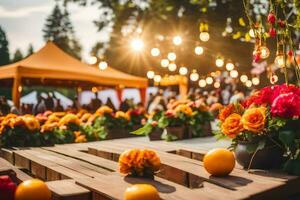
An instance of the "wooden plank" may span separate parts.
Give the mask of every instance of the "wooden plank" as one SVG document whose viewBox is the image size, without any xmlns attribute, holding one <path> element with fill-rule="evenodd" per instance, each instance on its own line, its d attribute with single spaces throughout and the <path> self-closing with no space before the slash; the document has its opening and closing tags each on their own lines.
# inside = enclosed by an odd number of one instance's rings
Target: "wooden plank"
<svg viewBox="0 0 300 200">
<path fill-rule="evenodd" d="M 14 164 L 14 157 L 13 150 L 4 148 L 1 148 L 1 157 L 8 161 L 9 162 L 13 164 Z"/>
<path fill-rule="evenodd" d="M 56 181 L 46 182 L 47 185 L 52 192 L 52 200 L 89 200 L 91 195 L 90 191 L 76 184 L 74 180 L 59 180 L 61 181 Z"/>
</svg>

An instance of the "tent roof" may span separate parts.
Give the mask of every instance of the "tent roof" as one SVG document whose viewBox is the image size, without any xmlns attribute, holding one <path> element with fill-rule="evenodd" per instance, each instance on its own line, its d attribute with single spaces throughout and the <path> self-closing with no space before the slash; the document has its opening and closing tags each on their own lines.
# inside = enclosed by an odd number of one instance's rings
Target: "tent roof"
<svg viewBox="0 0 300 200">
<path fill-rule="evenodd" d="M 131 75 L 117 70 L 109 67 L 105 70 L 101 71 L 98 68 L 85 64 L 69 55 L 59 48 L 52 42 L 48 42 L 46 45 L 37 52 L 26 58 L 18 62 L 4 66 L 0 67 L 0 79 L 5 79 L 18 77 L 22 78 L 45 79 L 50 79 L 74 81 L 78 81 L 91 82 L 99 85 L 114 86 L 118 86 L 143 88 L 147 87 L 147 79 Z"/>
</svg>

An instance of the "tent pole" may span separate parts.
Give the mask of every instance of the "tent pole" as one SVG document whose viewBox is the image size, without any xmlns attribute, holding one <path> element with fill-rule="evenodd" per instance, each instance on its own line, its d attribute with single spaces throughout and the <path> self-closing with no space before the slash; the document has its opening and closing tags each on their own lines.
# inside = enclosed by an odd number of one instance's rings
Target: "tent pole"
<svg viewBox="0 0 300 200">
<path fill-rule="evenodd" d="M 184 77 L 183 76 L 179 83 L 179 88 L 180 98 L 183 99 L 185 98 L 188 92 L 188 88 L 187 79 Z"/>
<path fill-rule="evenodd" d="M 140 91 L 141 103 L 143 103 L 144 107 L 146 104 L 146 88 L 140 88 L 139 91 Z"/>
<path fill-rule="evenodd" d="M 17 75 L 13 80 L 12 95 L 12 99 L 16 108 L 19 108 L 20 106 L 20 95 L 21 89 L 20 91 L 21 82 L 21 78 Z"/>
</svg>

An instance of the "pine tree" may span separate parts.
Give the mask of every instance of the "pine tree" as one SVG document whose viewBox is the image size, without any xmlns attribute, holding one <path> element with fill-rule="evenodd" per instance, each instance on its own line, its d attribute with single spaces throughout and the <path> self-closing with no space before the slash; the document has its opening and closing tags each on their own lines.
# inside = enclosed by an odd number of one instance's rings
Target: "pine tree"
<svg viewBox="0 0 300 200">
<path fill-rule="evenodd" d="M 71 55 L 79 59 L 81 58 L 81 46 L 75 36 L 75 32 L 72 24 L 69 17 L 69 14 L 66 9 L 63 12 L 61 9 L 58 5 L 56 5 L 53 10 L 50 16 L 46 19 L 46 23 L 44 28 L 43 31 L 44 32 L 44 36 L 43 36 L 45 41 L 52 41 L 62 49 Z"/>
<path fill-rule="evenodd" d="M 3 65 L 5 65 L 9 63 L 10 62 L 9 53 L 8 45 L 8 41 L 6 37 L 6 33 L 4 31 L 1 27 L 0 25 L 0 66 Z"/>
<path fill-rule="evenodd" d="M 28 47 L 27 53 L 26 57 L 27 57 L 33 54 L 34 52 L 34 48 L 32 44 L 30 43 Z"/>
<path fill-rule="evenodd" d="M 16 49 L 15 54 L 14 52 L 14 56 L 12 62 L 14 63 L 19 61 L 23 59 L 24 57 L 20 49 Z"/>
</svg>

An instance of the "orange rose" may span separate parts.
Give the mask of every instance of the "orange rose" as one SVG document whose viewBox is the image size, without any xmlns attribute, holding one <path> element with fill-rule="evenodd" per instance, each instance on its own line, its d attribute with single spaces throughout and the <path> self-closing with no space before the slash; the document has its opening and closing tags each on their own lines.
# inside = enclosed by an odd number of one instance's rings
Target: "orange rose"
<svg viewBox="0 0 300 200">
<path fill-rule="evenodd" d="M 254 108 L 247 109 L 245 113 L 243 115 L 241 121 L 243 125 L 244 129 L 257 133 L 261 132 L 265 127 L 266 119 L 266 108 L 264 107 L 258 107 L 260 108 L 252 107 Z"/>
<path fill-rule="evenodd" d="M 98 115 L 103 116 L 105 114 L 111 114 L 113 111 L 110 107 L 106 106 L 101 106 L 101 107 L 97 109 L 96 114 L 100 114 Z"/>
<path fill-rule="evenodd" d="M 229 105 L 222 109 L 220 112 L 218 117 L 220 121 L 224 122 L 228 116 L 229 116 L 233 113 L 234 109 L 234 105 L 233 104 L 229 104 Z"/>
<path fill-rule="evenodd" d="M 221 127 L 223 133 L 227 135 L 228 137 L 233 138 L 234 138 L 240 133 L 244 130 L 243 125 L 241 122 L 241 116 L 239 114 L 233 113 L 228 117 L 226 118 Z"/>
</svg>

